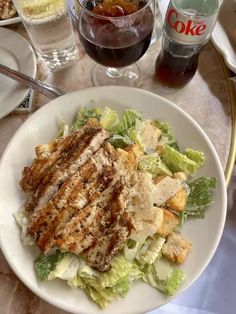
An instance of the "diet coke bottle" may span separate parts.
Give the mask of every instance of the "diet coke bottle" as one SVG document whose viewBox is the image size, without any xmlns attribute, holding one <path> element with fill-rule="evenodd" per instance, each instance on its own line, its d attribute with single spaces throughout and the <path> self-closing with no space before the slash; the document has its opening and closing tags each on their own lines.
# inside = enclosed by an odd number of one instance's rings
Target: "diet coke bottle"
<svg viewBox="0 0 236 314">
<path fill-rule="evenodd" d="M 171 0 L 168 7 L 163 28 L 163 34 L 162 49 L 156 61 L 156 76 L 159 82 L 168 87 L 182 87 L 190 81 L 194 75 L 196 71 L 198 63 L 198 58 L 200 51 L 203 46 L 209 39 L 215 25 L 222 0 Z"/>
</svg>

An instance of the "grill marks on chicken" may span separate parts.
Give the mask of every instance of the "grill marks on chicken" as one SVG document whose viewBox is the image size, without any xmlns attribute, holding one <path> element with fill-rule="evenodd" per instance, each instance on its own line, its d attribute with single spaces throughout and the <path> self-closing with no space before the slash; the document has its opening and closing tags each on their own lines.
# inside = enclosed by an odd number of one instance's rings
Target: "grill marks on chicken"
<svg viewBox="0 0 236 314">
<path fill-rule="evenodd" d="M 40 248 L 43 252 L 47 252 L 53 244 L 54 237 L 74 215 L 92 201 L 98 198 L 103 191 L 107 188 L 113 179 L 115 174 L 115 169 L 112 164 L 114 162 L 110 156 L 104 159 L 104 163 L 100 171 L 98 171 L 94 161 L 90 159 L 77 173 L 68 179 L 45 207 L 41 208 L 33 218 L 33 220 L 27 232 L 36 239 Z M 101 154 L 105 155 L 107 144 L 105 147 L 100 149 L 94 156 L 94 160 L 98 159 Z"/>
<path fill-rule="evenodd" d="M 82 253 L 90 266 L 102 271 L 108 270 L 112 258 L 124 245 L 134 226 L 132 219 L 126 211 L 126 203 L 125 198 L 127 187 L 123 176 L 118 168 L 123 168 L 133 170 L 134 166 L 134 156 L 130 153 L 122 154 L 105 141 L 109 135 L 100 126 L 88 124 L 78 132 L 57 140 L 49 145 L 43 145 L 36 148 L 36 157 L 31 168 L 24 168 L 21 184 L 23 190 L 31 194 L 27 204 L 27 208 L 30 214 L 31 222 L 27 230 L 27 234 L 34 238 L 42 252 L 46 254 L 54 247 L 77 254 Z"/>
<path fill-rule="evenodd" d="M 79 254 L 85 250 L 84 255 L 89 265 L 101 271 L 105 271 L 109 269 L 110 262 L 112 258 L 123 246 L 133 228 L 133 224 L 131 219 L 125 211 L 125 203 L 122 198 L 125 187 L 121 180 L 115 182 L 114 186 L 112 186 L 96 200 L 82 210 L 75 216 L 71 220 L 58 235 L 56 241 L 57 247 L 64 250 L 68 249 L 75 254 Z"/>
<path fill-rule="evenodd" d="M 59 140 L 59 143 L 51 144 L 56 149 L 50 153 L 45 154 L 41 152 L 40 157 L 35 160 L 31 168 L 25 168 L 23 172 L 23 177 L 21 181 L 21 186 L 24 192 L 31 192 L 25 209 L 30 212 L 36 211 L 48 203 L 55 193 L 57 193 L 63 183 L 71 176 L 97 151 L 108 136 L 107 132 L 98 127 L 92 127 L 88 126 L 83 128 L 82 131 L 70 135 L 63 140 Z"/>
</svg>

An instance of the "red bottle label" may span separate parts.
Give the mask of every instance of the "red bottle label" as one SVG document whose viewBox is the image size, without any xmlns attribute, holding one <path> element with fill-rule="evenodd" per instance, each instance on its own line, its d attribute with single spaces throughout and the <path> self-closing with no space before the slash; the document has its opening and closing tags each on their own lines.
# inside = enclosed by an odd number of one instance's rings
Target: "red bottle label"
<svg viewBox="0 0 236 314">
<path fill-rule="evenodd" d="M 197 45 L 203 43 L 208 40 L 214 28 L 217 17 L 217 12 L 210 16 L 206 17 L 200 16 L 196 11 L 196 14 L 190 10 L 181 12 L 174 8 L 170 1 L 170 3 L 166 14 L 165 23 L 165 30 L 168 36 L 174 41 L 181 44 L 192 45 L 190 44 Z"/>
</svg>

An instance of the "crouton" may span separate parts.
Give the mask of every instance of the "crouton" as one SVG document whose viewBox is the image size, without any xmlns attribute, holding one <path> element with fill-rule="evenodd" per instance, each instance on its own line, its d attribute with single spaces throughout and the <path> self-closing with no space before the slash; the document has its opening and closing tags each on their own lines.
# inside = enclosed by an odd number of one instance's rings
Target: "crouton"
<svg viewBox="0 0 236 314">
<path fill-rule="evenodd" d="M 116 162 L 117 166 L 118 169 L 126 171 L 131 171 L 135 170 L 137 166 L 137 162 L 135 157 L 133 153 L 128 152 L 122 149 L 118 148 L 117 151 L 117 157 L 118 157 Z"/>
<path fill-rule="evenodd" d="M 168 236 L 167 241 L 163 246 L 162 249 L 162 254 L 172 261 L 173 262 L 178 264 L 183 263 L 192 245 L 192 244 L 183 238 L 180 234 L 173 233 Z"/>
<path fill-rule="evenodd" d="M 156 231 L 161 235 L 165 237 L 171 233 L 173 232 L 174 228 L 178 225 L 179 221 L 175 214 L 166 209 L 162 209 L 163 213 L 163 222 L 159 229 Z"/>
<path fill-rule="evenodd" d="M 130 145 L 125 148 L 124 149 L 124 150 L 133 154 L 136 158 L 138 160 L 144 155 L 144 151 L 143 150 L 139 144 L 134 144 Z"/>
<path fill-rule="evenodd" d="M 186 194 L 186 190 L 183 188 L 180 190 L 166 202 L 167 207 L 168 207 L 179 212 L 183 211 L 185 207 L 186 203 L 187 196 Z"/>
</svg>

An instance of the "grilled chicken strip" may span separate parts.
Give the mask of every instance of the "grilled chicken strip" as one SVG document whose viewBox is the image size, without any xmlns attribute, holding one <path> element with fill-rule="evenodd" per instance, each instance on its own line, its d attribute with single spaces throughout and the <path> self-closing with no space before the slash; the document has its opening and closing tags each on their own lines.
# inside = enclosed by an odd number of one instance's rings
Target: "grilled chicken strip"
<svg viewBox="0 0 236 314">
<path fill-rule="evenodd" d="M 35 213 L 32 214 L 32 221 L 26 232 L 36 239 L 39 247 L 43 252 L 47 252 L 53 244 L 54 238 L 59 231 L 64 228 L 64 225 L 76 214 L 90 202 L 98 198 L 103 191 L 107 188 L 112 181 L 116 172 L 113 163 L 116 159 L 115 149 L 110 144 L 106 143 L 93 157 L 89 159 L 85 165 L 81 167 L 79 171 L 68 179 L 66 181 L 46 206 L 43 207 Z"/>
<path fill-rule="evenodd" d="M 83 255 L 87 261 L 90 266 L 103 272 L 109 270 L 111 261 L 118 251 L 122 249 L 127 240 L 131 233 L 134 228 L 134 224 L 132 219 L 127 212 L 124 211 L 120 216 L 117 225 L 112 224 L 108 231 L 102 233 L 99 236 L 88 249 L 83 252 Z M 111 232 L 108 234 L 106 233 Z"/>
<path fill-rule="evenodd" d="M 58 235 L 55 242 L 60 249 L 69 251 L 78 254 L 88 249 L 84 255 L 86 258 L 89 265 L 101 271 L 105 271 L 109 269 L 111 259 L 124 245 L 133 228 L 132 219 L 125 210 L 125 203 L 123 200 L 122 194 L 125 187 L 119 179 L 113 186 L 109 187 L 101 196 L 101 198 L 95 201 L 81 210 L 71 220 Z"/>
<path fill-rule="evenodd" d="M 108 133 L 103 129 L 99 127 L 86 126 L 80 131 L 72 134 L 55 144 L 55 150 L 44 157 L 35 160 L 31 168 L 25 168 L 23 172 L 23 177 L 21 181 L 21 185 L 24 191 L 28 191 L 33 190 L 26 205 L 26 210 L 30 211 L 36 211 L 47 204 L 56 192 L 57 193 L 61 185 L 81 167 L 101 146 L 108 136 Z"/>
<path fill-rule="evenodd" d="M 135 228 L 133 219 L 130 213 L 126 211 L 129 180 L 131 174 L 137 167 L 137 158 L 133 150 L 127 151 L 115 148 L 105 140 L 110 135 L 95 122 L 86 124 L 80 131 L 59 139 L 50 144 L 43 145 L 36 147 L 36 158 L 31 166 L 24 169 L 21 184 L 22 189 L 30 195 L 27 206 L 31 221 L 27 229 L 27 234 L 33 238 L 42 252 L 46 255 L 51 249 L 56 248 L 77 254 L 82 253 L 88 264 L 100 271 L 107 271 L 114 255 L 123 247 L 131 232 Z"/>
</svg>

